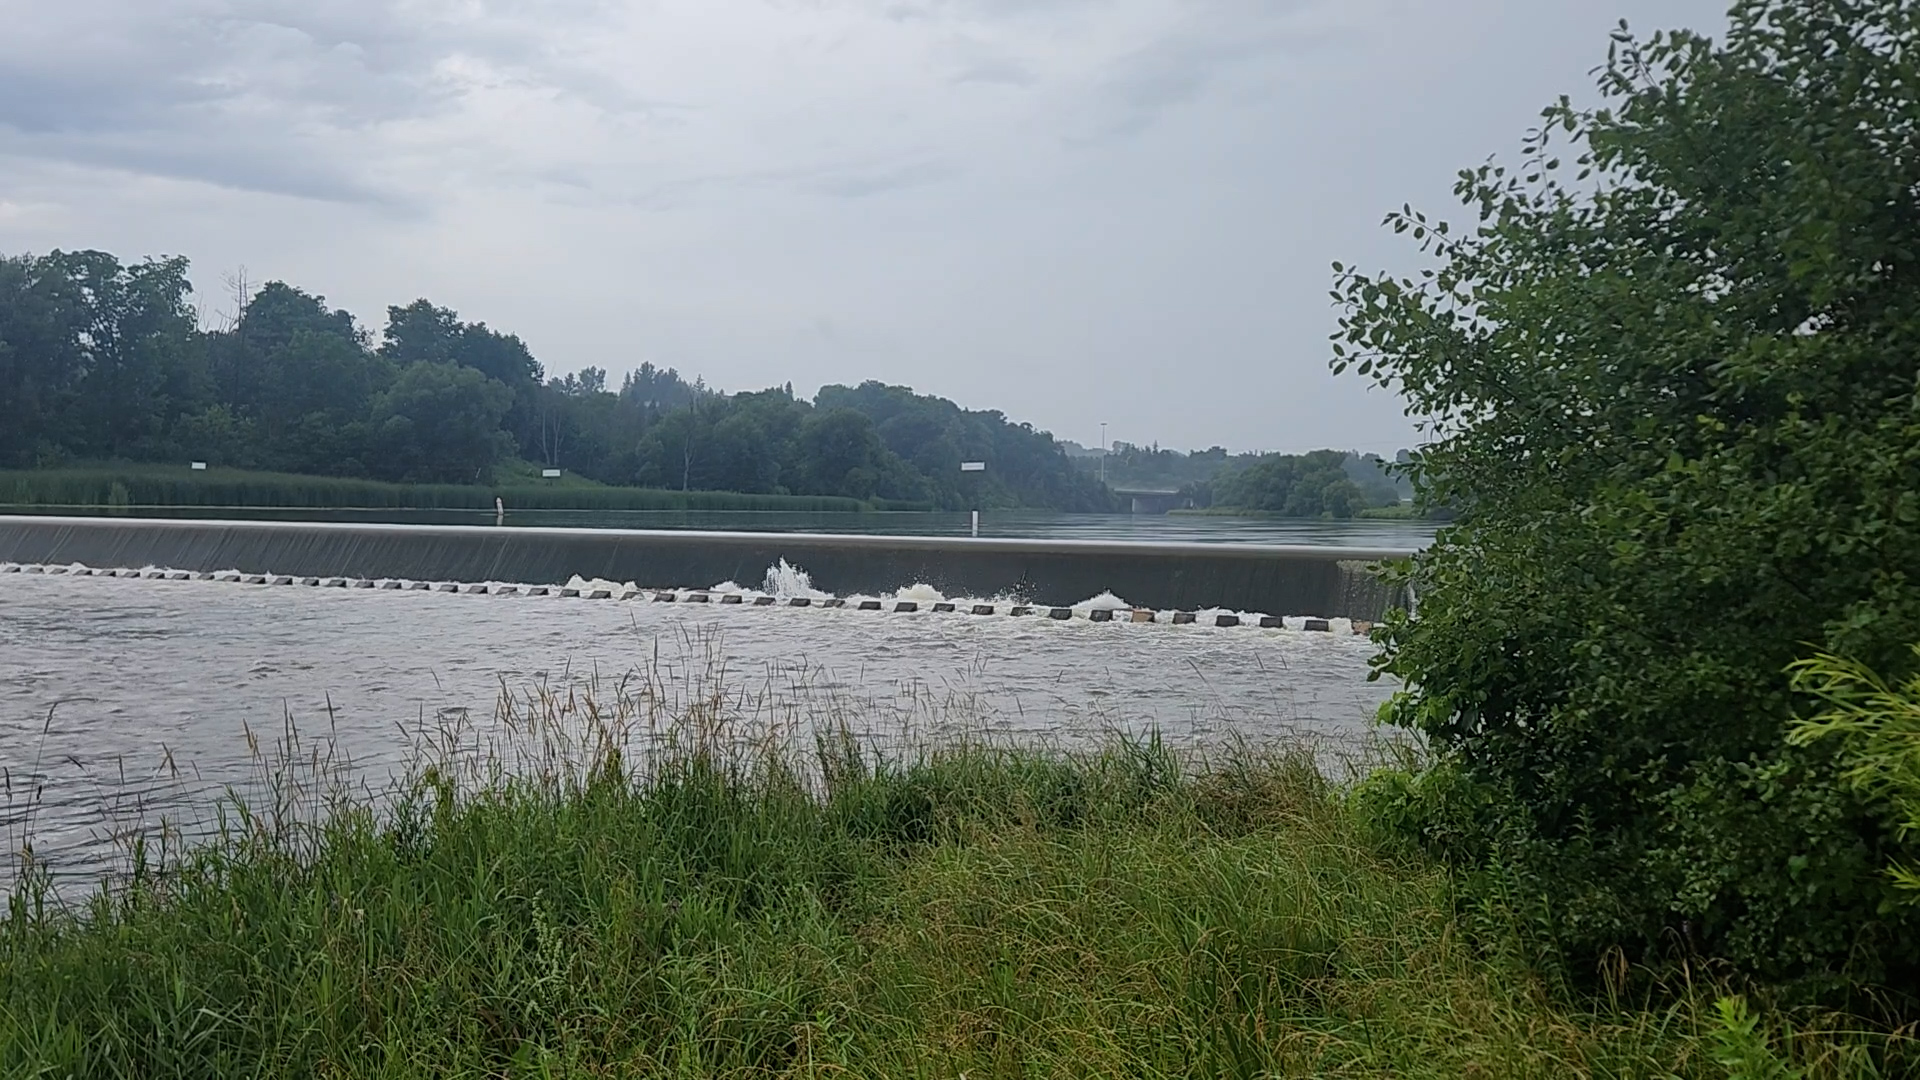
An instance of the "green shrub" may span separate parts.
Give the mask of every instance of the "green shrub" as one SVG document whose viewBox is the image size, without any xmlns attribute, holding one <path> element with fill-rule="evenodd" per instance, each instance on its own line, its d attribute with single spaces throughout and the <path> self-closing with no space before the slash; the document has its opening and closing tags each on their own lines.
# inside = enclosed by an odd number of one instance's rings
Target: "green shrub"
<svg viewBox="0 0 1920 1080">
<path fill-rule="evenodd" d="M 1832 737 L 1843 740 L 1840 761 L 1844 782 L 1883 814 L 1901 846 L 1886 870 L 1908 906 L 1920 904 L 1920 799 L 1920 674 L 1911 675 L 1899 685 L 1891 685 L 1863 664 L 1824 653 L 1794 666 L 1796 687 L 1825 703 L 1817 715 L 1796 724 L 1789 737 L 1796 745 L 1809 745 Z"/>
<path fill-rule="evenodd" d="M 1456 191 L 1480 223 L 1459 231 L 1409 210 L 1388 219 L 1436 258 L 1418 279 L 1338 273 L 1344 313 L 1334 361 L 1402 391 L 1431 436 L 1410 467 L 1420 498 L 1461 515 L 1410 567 L 1420 612 L 1383 625 L 1381 669 L 1407 681 L 1389 719 L 1425 732 L 1449 780 L 1474 786 L 1488 806 L 1466 816 L 1410 787 L 1396 805 L 1433 809 L 1440 849 L 1469 865 L 1468 884 L 1530 908 L 1525 918 L 1576 971 L 1591 971 L 1617 949 L 1638 957 L 1712 956 L 1750 975 L 1811 989 L 1844 987 L 1849 977 L 1920 986 L 1920 910 L 1899 908 L 1881 868 L 1898 843 L 1891 822 L 1846 781 L 1834 747 L 1787 742 L 1798 703 L 1786 669 L 1812 647 L 1855 657 L 1896 679 L 1913 673 L 1920 630 L 1920 263 L 1919 115 L 1911 107 L 1920 76 L 1920 8 L 1903 0 L 1740 0 L 1723 44 L 1684 32 L 1638 39 L 1621 30 L 1600 76 L 1604 108 L 1551 107 L 1513 170 L 1494 163 L 1463 173 Z"/>
</svg>

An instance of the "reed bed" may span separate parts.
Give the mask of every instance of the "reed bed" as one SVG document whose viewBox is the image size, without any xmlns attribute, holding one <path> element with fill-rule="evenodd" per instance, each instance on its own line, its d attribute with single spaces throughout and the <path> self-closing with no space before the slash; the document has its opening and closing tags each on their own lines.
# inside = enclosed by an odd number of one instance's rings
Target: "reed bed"
<svg viewBox="0 0 1920 1080">
<path fill-rule="evenodd" d="M 496 496 L 509 508 L 596 511 L 752 511 L 857 512 L 870 508 L 854 498 L 699 491 L 676 491 L 531 483 L 497 485 L 399 484 L 357 479 L 225 469 L 198 471 L 179 466 L 135 465 L 34 470 L 0 471 L 0 501 L 19 507 L 143 507 L 493 510 Z M 916 504 L 888 504 L 890 508 L 925 508 Z"/>
<path fill-rule="evenodd" d="M 1837 1077 L 1912 1075 L 1913 1040 L 1826 1015 L 1765 1016 L 1705 982 L 1593 996 L 1549 983 L 1500 940 L 1462 934 L 1446 872 L 1381 835 L 1302 746 L 1177 754 L 1154 738 L 1118 734 L 1083 750 L 1015 745 L 974 731 L 862 730 L 858 705 L 800 713 L 765 707 L 723 670 L 664 680 L 641 670 L 617 682 L 503 687 L 492 725 L 448 713 L 422 728 L 409 770 L 390 788 L 372 791 L 291 727 L 256 745 L 262 787 L 230 796 L 199 842 L 132 840 L 123 874 L 68 904 L 27 864 L 0 923 L 0 1075 L 11 1077 L 826 1076 Z"/>
</svg>

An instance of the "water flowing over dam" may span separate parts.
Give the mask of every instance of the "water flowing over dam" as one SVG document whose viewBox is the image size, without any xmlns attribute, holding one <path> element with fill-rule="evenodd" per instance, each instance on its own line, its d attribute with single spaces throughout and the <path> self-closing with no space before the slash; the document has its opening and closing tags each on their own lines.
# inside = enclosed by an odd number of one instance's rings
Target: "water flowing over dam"
<svg viewBox="0 0 1920 1080">
<path fill-rule="evenodd" d="M 101 567 L 160 567 L 188 571 L 559 585 L 576 578 L 632 583 L 641 588 L 708 587 L 718 582 L 755 581 L 781 562 L 806 570 L 814 588 L 836 596 L 883 595 L 914 585 L 926 585 L 947 596 L 1009 599 L 1039 605 L 1072 605 L 1102 593 L 1124 598 L 1131 606 L 1168 611 L 1230 610 L 1289 616 L 1375 620 L 1405 597 L 1374 574 L 1374 565 L 1409 551 L 1262 545 L 673 531 L 0 516 L 0 562 Z"/>
<path fill-rule="evenodd" d="M 128 841 L 168 822 L 190 838 L 225 791 L 258 792 L 262 747 L 297 731 L 374 788 L 407 764 L 412 747 L 453 734 L 479 751 L 510 734 L 495 712 L 504 694 L 664 695 L 667 712 L 700 699 L 747 723 L 800 731 L 820 723 L 853 723 L 874 741 L 957 728 L 1032 742 L 1083 744 L 1111 731 L 1148 732 L 1196 749 L 1298 736 L 1348 752 L 1373 737 L 1367 721 L 1395 687 L 1367 679 L 1373 644 L 1354 632 L 1399 599 L 1368 568 L 1396 552 L 1244 545 L 166 520 L 0 517 L 0 844 L 32 856 L 76 889 L 110 871 Z M 0 864 L 0 890 L 18 867 Z"/>
</svg>

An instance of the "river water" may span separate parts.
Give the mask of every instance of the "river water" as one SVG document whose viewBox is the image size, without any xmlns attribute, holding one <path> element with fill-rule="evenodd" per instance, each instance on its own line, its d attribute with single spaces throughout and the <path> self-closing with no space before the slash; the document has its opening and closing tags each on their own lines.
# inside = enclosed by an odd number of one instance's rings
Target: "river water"
<svg viewBox="0 0 1920 1080">
<path fill-rule="evenodd" d="M 1299 544 L 1380 549 L 1424 548 L 1433 538 L 1436 526 L 1424 521 L 1265 519 L 1191 515 L 1076 514 L 1025 510 L 982 512 L 979 535 L 986 537 L 1285 544 Z M 953 536 L 969 536 L 971 523 L 967 513 L 931 512 L 832 513 L 776 511 L 601 511 L 508 509 L 505 525 L 534 526 Z M 126 510 L 144 517 L 208 517 L 235 520 L 280 520 L 422 524 L 493 525 L 496 518 L 491 510 L 458 510 L 139 507 Z M 106 514 L 103 508 L 0 506 L 0 513 Z"/>
<path fill-rule="evenodd" d="M 701 702 L 743 730 L 800 734 L 824 724 L 846 725 L 871 742 L 972 736 L 1074 746 L 1118 732 L 1150 732 L 1188 749 L 1305 738 L 1330 755 L 1356 751 L 1375 737 L 1369 721 L 1392 686 L 1366 680 L 1372 645 L 1354 634 L 988 616 L 835 609 L 608 600 L 11 573 L 0 576 L 0 837 L 13 856 L 0 869 L 0 888 L 12 886 L 25 844 L 69 889 L 119 865 L 127 838 L 167 821 L 194 834 L 229 788 L 252 796 L 287 730 L 300 732 L 299 754 L 320 754 L 369 791 L 382 788 L 427 744 L 454 741 L 484 757 L 502 737 L 499 700 L 590 694 L 607 709 L 641 700 L 652 722 Z M 790 574 L 752 585 L 791 592 Z"/>
</svg>

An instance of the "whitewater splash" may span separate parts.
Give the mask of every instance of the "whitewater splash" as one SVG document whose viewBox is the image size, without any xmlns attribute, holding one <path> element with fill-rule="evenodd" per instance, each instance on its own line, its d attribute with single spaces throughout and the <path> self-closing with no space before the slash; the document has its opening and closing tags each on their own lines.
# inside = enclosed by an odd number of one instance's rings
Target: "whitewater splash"
<svg viewBox="0 0 1920 1080">
<path fill-rule="evenodd" d="M 763 593 L 783 599 L 801 598 L 814 599 L 833 599 L 832 594 L 817 590 L 813 585 L 810 575 L 804 570 L 792 565 L 782 558 L 766 572 L 762 587 Z"/>
<path fill-rule="evenodd" d="M 704 593 L 735 598 L 731 602 L 755 599 L 819 603 L 840 600 L 851 606 L 867 600 L 901 605 L 900 610 L 1009 610 L 1031 603 L 1026 597 L 1006 595 L 991 597 L 948 596 L 932 584 L 917 582 L 880 595 L 854 594 L 843 598 L 815 587 L 807 571 L 782 559 L 767 569 L 759 589 L 728 580 L 701 591 L 680 587 L 641 587 L 634 582 L 572 576 L 561 594 L 630 599 L 650 593 Z M 1341 617 L 1321 618 L 1209 607 L 1190 614 L 1186 621 L 1214 625 L 1267 626 L 1274 629 L 1331 631 L 1337 635 L 1365 632 L 1370 625 Z M 190 575 L 149 565 L 138 570 L 92 568 L 83 563 L 45 566 L 0 562 L 0 573 L 17 572 L 53 574 L 185 578 Z M 1133 604 L 1110 590 L 1064 607 L 1081 618 L 1098 613 L 1095 620 L 1133 621 L 1122 615 L 1136 610 Z M 437 591 L 449 591 L 547 594 L 549 587 L 500 581 L 460 585 L 440 583 Z M 193 576 L 226 580 L 245 580 L 268 584 L 295 584 L 295 578 L 231 571 Z M 402 581 L 386 578 L 353 582 L 360 587 L 401 588 Z M 306 584 L 348 585 L 347 579 L 310 577 L 296 580 Z M 1166 613 L 1144 612 L 1146 622 L 1163 621 Z M 427 583 L 410 582 L 411 589 L 428 589 Z"/>
</svg>

